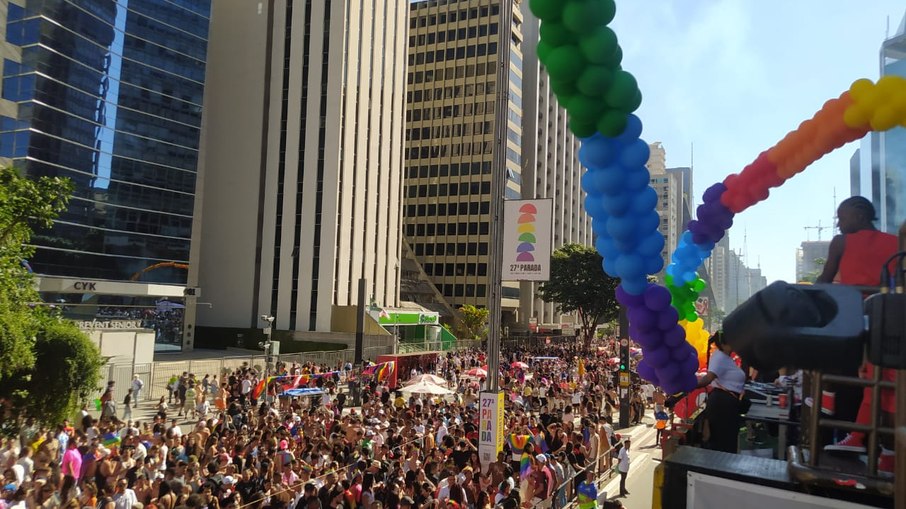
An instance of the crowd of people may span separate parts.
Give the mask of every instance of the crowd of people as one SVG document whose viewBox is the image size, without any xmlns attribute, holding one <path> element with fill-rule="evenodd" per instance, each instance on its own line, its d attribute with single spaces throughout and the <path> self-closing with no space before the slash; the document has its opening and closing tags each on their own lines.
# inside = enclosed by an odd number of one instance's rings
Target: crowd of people
<svg viewBox="0 0 906 509">
<path fill-rule="evenodd" d="M 24 422 L 18 438 L 7 439 L 0 450 L 3 480 L 0 509 L 32 507 L 126 509 L 138 508 L 455 509 L 562 507 L 576 494 L 588 498 L 596 493 L 595 479 L 612 469 L 627 473 L 629 445 L 612 428 L 616 401 L 608 352 L 590 352 L 573 343 L 507 351 L 501 362 L 501 386 L 506 393 L 506 446 L 493 463 L 483 465 L 478 453 L 478 392 L 481 381 L 465 374 L 487 364 L 484 352 L 469 351 L 441 354 L 436 361 L 399 377 L 429 373 L 444 377 L 455 394 L 444 398 L 405 393 L 388 387 L 388 380 L 353 376 L 349 366 L 277 365 L 278 374 L 305 374 L 310 387 L 322 389 L 313 396 L 280 397 L 277 383 L 261 391 L 260 373 L 247 365 L 220 378 L 185 373 L 171 380 L 169 395 L 157 402 L 153 418 L 133 420 L 112 405 L 97 419 L 84 409 L 81 421 L 45 428 L 32 421 Z M 346 381 L 362 384 L 360 405 L 352 406 Z"/>
</svg>

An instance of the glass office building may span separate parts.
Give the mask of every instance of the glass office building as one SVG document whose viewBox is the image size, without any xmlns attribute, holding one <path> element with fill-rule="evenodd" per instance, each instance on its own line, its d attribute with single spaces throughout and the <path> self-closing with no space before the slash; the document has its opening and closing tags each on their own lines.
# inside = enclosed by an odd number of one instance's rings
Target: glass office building
<svg viewBox="0 0 906 509">
<path fill-rule="evenodd" d="M 210 7 L 210 0 L 48 0 L 8 3 L 2 89 L 3 107 L 0 111 L 0 158 L 19 167 L 28 177 L 59 176 L 71 179 L 76 188 L 69 206 L 52 229 L 37 232 L 33 239 L 36 250 L 30 265 L 37 274 L 106 281 L 128 281 L 141 275 L 141 281 L 185 285 L 187 273 L 183 265 L 188 263 L 199 149 Z M 141 274 L 144 269 L 156 266 L 163 268 Z"/>
</svg>

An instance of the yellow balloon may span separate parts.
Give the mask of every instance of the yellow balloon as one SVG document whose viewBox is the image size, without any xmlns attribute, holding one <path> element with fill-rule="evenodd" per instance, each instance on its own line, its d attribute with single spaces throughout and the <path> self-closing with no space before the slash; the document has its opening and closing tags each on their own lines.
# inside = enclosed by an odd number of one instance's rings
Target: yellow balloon
<svg viewBox="0 0 906 509">
<path fill-rule="evenodd" d="M 881 106 L 875 111 L 870 124 L 873 131 L 885 131 L 891 129 L 896 126 L 901 118 L 898 114 L 897 110 L 889 105 Z"/>
<path fill-rule="evenodd" d="M 864 127 L 870 122 L 873 112 L 860 103 L 855 103 L 848 107 L 844 114 L 844 122 L 849 128 L 856 129 Z"/>
<path fill-rule="evenodd" d="M 850 88 L 850 94 L 853 100 L 857 102 L 862 100 L 873 92 L 875 85 L 871 80 L 863 78 L 853 82 Z"/>
</svg>

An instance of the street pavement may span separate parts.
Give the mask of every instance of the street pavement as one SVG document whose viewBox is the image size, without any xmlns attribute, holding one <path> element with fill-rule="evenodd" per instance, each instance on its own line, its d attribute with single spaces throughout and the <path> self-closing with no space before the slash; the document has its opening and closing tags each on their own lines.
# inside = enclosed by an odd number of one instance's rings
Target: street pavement
<svg viewBox="0 0 906 509">
<path fill-rule="evenodd" d="M 656 432 L 653 426 L 653 419 L 649 410 L 642 425 L 627 430 L 617 431 L 623 435 L 631 437 L 630 462 L 630 469 L 626 483 L 626 488 L 630 495 L 618 499 L 626 509 L 647 509 L 651 508 L 653 492 L 653 478 L 654 470 L 661 460 L 661 449 L 655 442 Z M 620 478 L 616 476 L 606 484 L 600 492 L 599 500 L 608 499 L 613 499 L 619 495 Z"/>
</svg>

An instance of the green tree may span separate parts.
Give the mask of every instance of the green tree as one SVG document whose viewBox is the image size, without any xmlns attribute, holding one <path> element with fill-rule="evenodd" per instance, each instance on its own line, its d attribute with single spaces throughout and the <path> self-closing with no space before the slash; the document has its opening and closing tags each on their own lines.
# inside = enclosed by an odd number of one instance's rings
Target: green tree
<svg viewBox="0 0 906 509">
<path fill-rule="evenodd" d="M 14 167 L 0 168 L 0 401 L 2 426 L 10 430 L 10 420 L 21 416 L 33 416 L 44 422 L 53 423 L 68 415 L 78 401 L 97 389 L 98 369 L 103 361 L 98 350 L 86 335 L 79 331 L 73 324 L 41 305 L 33 277 L 25 264 L 34 252 L 29 243 L 35 230 L 49 228 L 59 213 L 65 210 L 73 190 L 71 182 L 67 179 L 55 177 L 25 178 Z"/>
<path fill-rule="evenodd" d="M 489 309 L 482 307 L 480 308 L 470 304 L 467 304 L 459 308 L 460 316 L 460 320 L 458 326 L 458 336 L 464 339 L 483 340 L 487 338 L 488 332 Z"/>
<path fill-rule="evenodd" d="M 827 260 L 824 258 L 819 257 L 819 258 L 812 259 L 817 269 L 804 275 L 801 282 L 810 283 L 815 283 L 823 271 L 825 265 Z"/>
<path fill-rule="evenodd" d="M 609 322 L 617 319 L 619 314 L 619 306 L 616 300 L 615 291 L 619 281 L 607 275 L 602 269 L 602 257 L 594 248 L 577 244 L 567 244 L 554 251 L 551 262 L 551 279 L 539 286 L 539 292 L 543 300 L 557 305 L 558 312 L 565 313 L 577 312 L 580 324 L 580 333 L 588 346 L 598 323 Z"/>
</svg>

